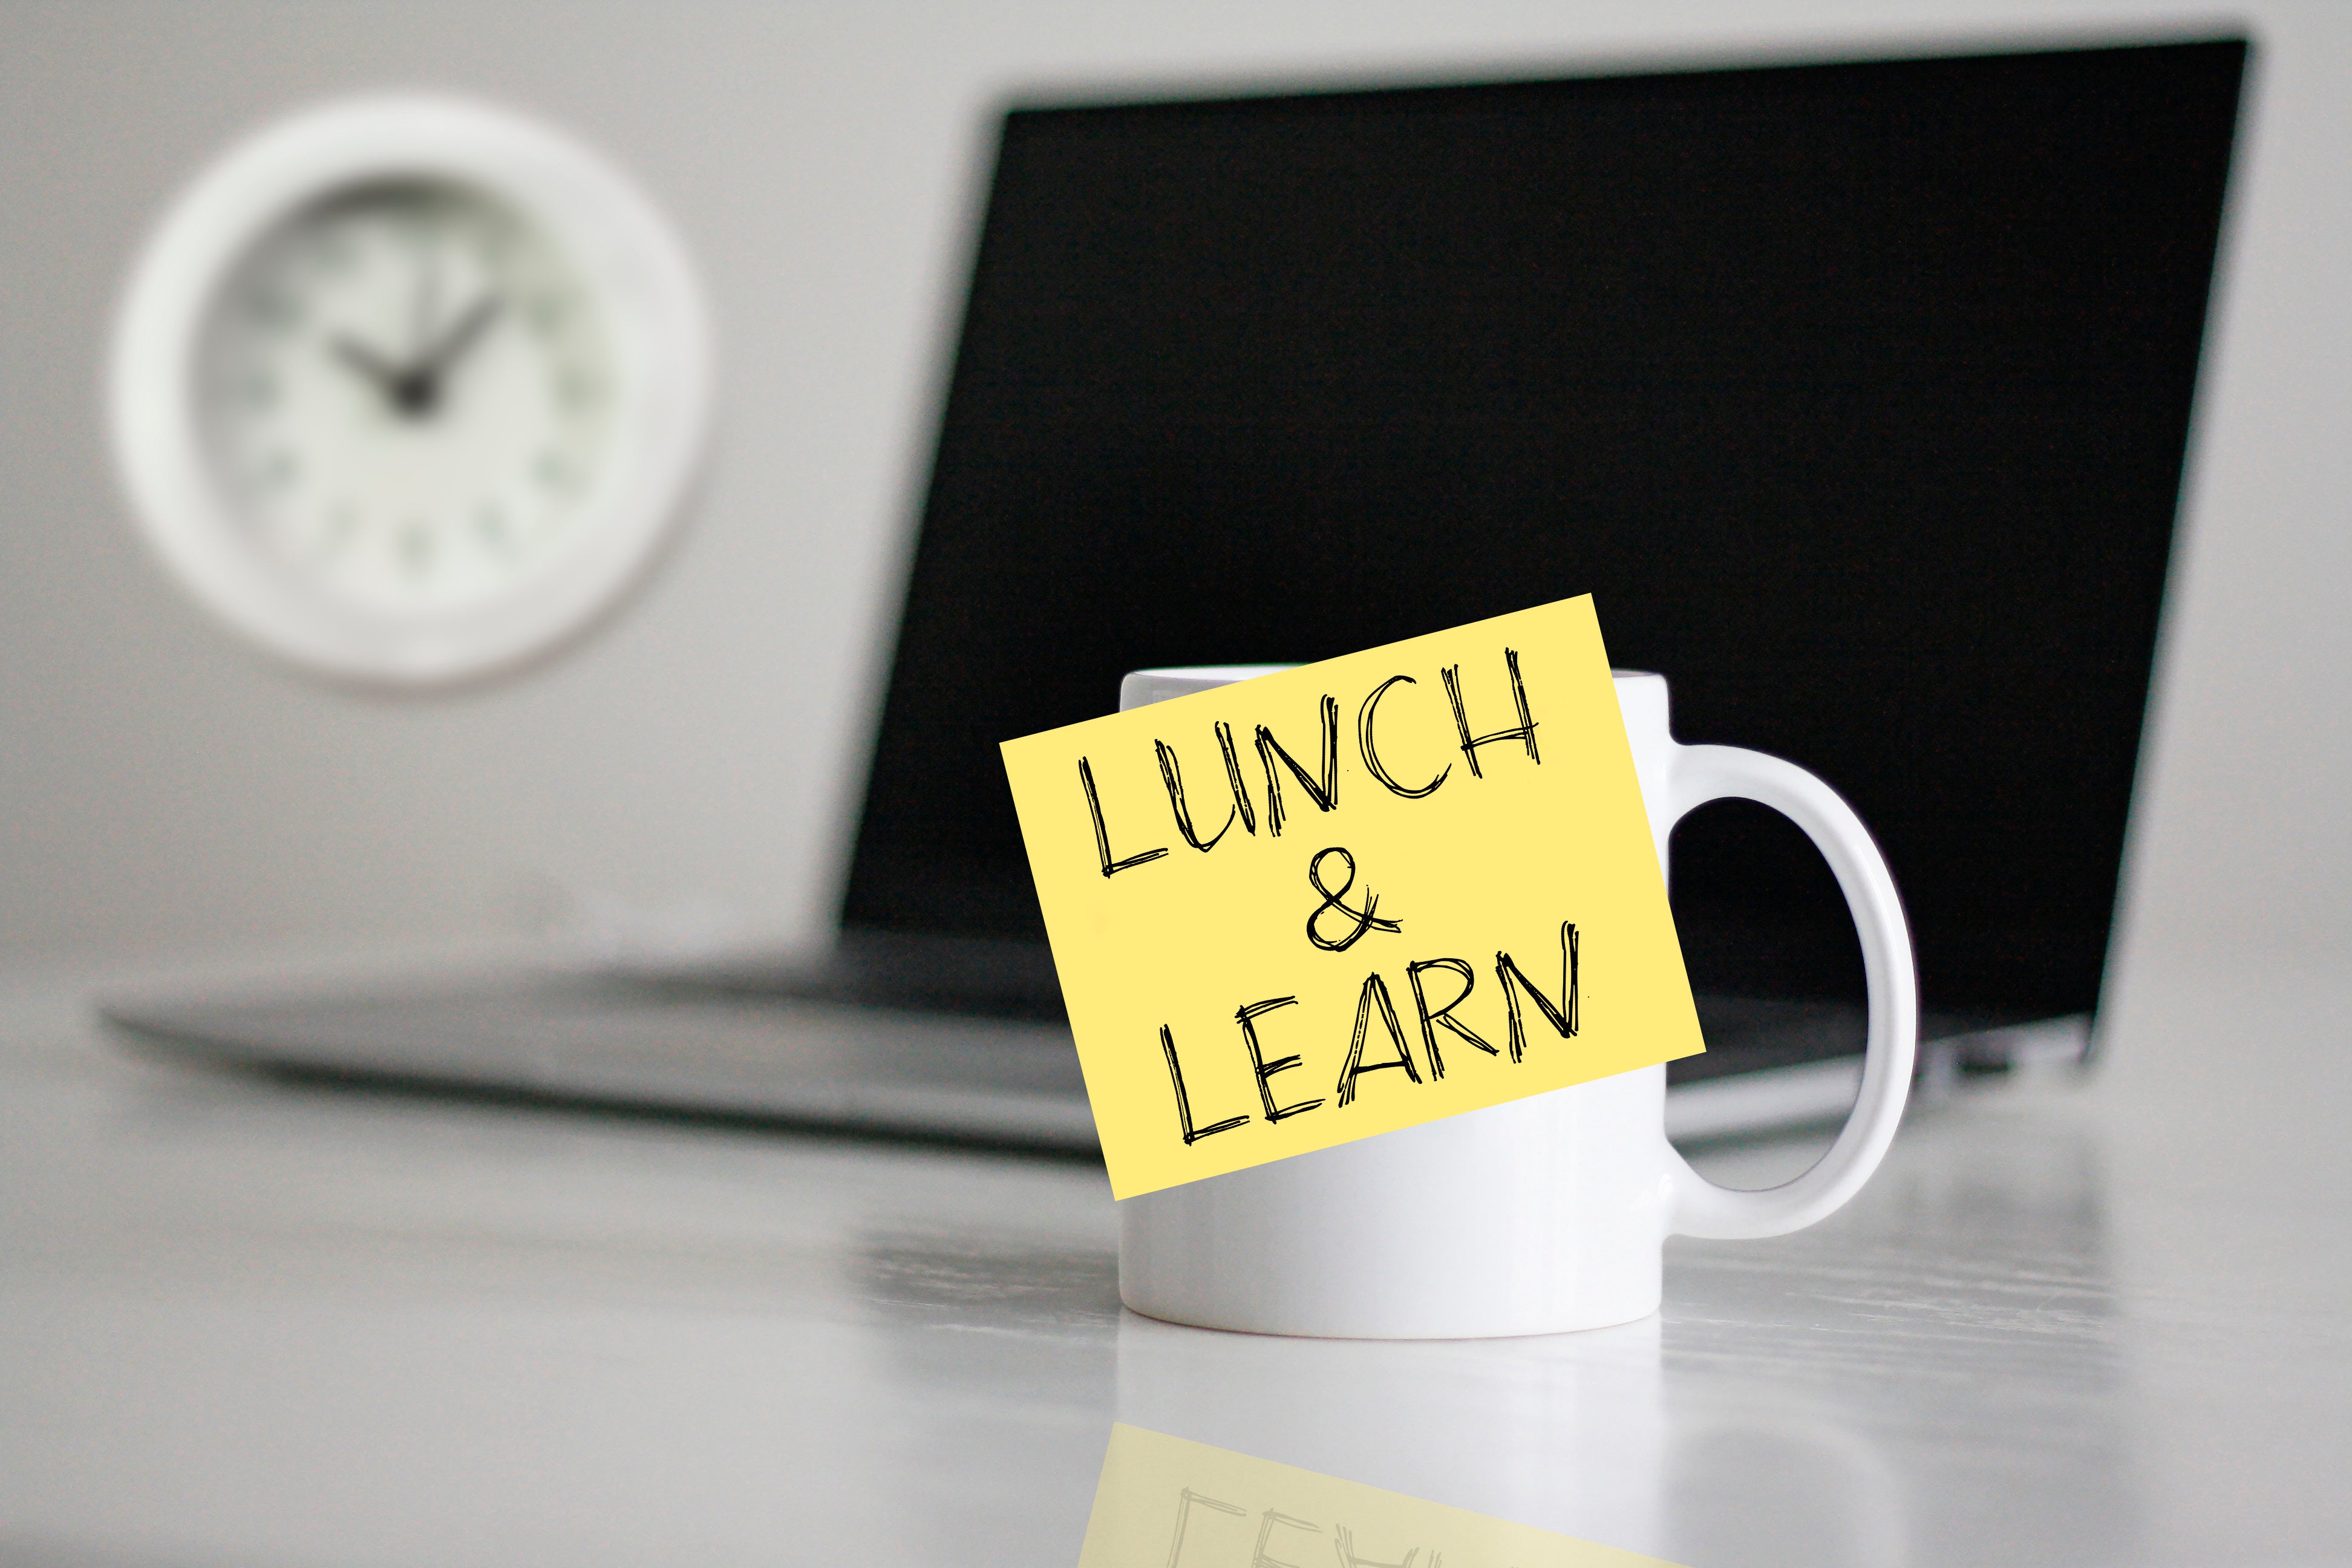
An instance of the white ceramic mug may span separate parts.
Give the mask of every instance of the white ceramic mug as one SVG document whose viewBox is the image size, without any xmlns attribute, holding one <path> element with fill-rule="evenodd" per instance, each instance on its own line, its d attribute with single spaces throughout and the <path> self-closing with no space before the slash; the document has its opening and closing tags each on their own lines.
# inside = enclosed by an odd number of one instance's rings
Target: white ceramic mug
<svg viewBox="0 0 2352 1568">
<path fill-rule="evenodd" d="M 1673 825 L 1696 805 L 1727 796 L 1756 800 L 1790 816 L 1822 851 L 1848 900 L 1861 939 L 1868 991 L 1869 1039 L 1858 1101 L 1832 1149 L 1803 1176 L 1769 1191 L 1732 1191 L 1705 1181 L 1664 1139 L 1665 1068 L 1654 1066 L 1129 1198 L 1120 1203 L 1120 1292 L 1129 1308 L 1155 1318 L 1207 1327 L 1318 1337 L 1408 1339 L 1520 1335 L 1601 1327 L 1643 1318 L 1660 1305 L 1664 1237 L 1759 1238 L 1801 1229 L 1837 1211 L 1874 1173 L 1896 1131 L 1906 1098 L 1915 1048 L 1917 985 L 1906 924 L 1890 873 L 1863 823 L 1827 784 L 1794 764 L 1751 750 L 1675 742 L 1663 676 L 1619 671 L 1615 685 L 1662 868 Z M 1253 678 L 1279 666 L 1135 671 L 1121 683 L 1121 710 Z"/>
</svg>

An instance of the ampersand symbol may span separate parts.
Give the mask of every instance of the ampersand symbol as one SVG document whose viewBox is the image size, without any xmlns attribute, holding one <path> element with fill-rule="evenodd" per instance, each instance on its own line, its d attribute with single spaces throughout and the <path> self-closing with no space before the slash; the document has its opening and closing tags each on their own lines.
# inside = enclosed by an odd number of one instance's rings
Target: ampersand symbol
<svg viewBox="0 0 2352 1568">
<path fill-rule="evenodd" d="M 1308 917 L 1306 927 L 1307 937 L 1315 947 L 1328 952 L 1343 952 L 1370 931 L 1401 932 L 1401 921 L 1376 917 L 1377 897 L 1368 887 L 1361 910 L 1348 906 L 1342 900 L 1354 885 L 1357 868 L 1354 856 L 1345 847 L 1334 847 L 1319 850 L 1309 862 L 1307 879 L 1314 891 L 1324 900 Z M 1318 921 L 1327 910 L 1334 910 L 1355 923 L 1343 938 L 1328 939 L 1318 931 Z M 1346 879 L 1337 890 L 1326 887 L 1320 868 L 1326 858 L 1336 856 L 1345 862 Z"/>
</svg>

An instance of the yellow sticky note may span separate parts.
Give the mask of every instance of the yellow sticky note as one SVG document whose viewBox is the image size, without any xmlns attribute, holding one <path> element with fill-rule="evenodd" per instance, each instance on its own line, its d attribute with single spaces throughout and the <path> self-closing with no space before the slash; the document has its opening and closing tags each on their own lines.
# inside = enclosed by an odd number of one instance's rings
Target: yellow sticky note
<svg viewBox="0 0 2352 1568">
<path fill-rule="evenodd" d="M 1002 748 L 1115 1195 L 1122 1198 L 1700 1052 L 1699 1028 L 1593 605 L 1587 595 L 1012 741 Z"/>
<path fill-rule="evenodd" d="M 1207 1568 L 1213 1564 L 1337 1563 L 1372 1568 L 1417 1563 L 1477 1568 L 1674 1568 L 1661 1560 L 1118 1423 L 1113 1427 L 1078 1568 Z"/>
</svg>

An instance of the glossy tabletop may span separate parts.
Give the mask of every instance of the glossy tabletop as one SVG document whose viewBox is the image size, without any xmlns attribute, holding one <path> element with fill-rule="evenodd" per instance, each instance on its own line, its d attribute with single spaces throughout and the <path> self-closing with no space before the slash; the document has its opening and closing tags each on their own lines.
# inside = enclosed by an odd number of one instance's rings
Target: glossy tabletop
<svg viewBox="0 0 2352 1568">
<path fill-rule="evenodd" d="M 1689 1564 L 2352 1563 L 2352 984 L 2340 977 L 2162 974 L 2129 987 L 2101 1070 L 1968 1087 L 1915 1110 L 1880 1176 L 1845 1213 L 1776 1242 L 1669 1244 L 1664 1312 L 1625 1328 L 1545 1339 L 1413 1345 L 1279 1341 L 1173 1328 L 1126 1315 L 1117 1302 L 1114 1208 L 1093 1164 L 563 1112 L 225 1075 L 131 1057 L 96 1035 L 74 985 L 20 986 L 0 1010 L 0 1561 L 12 1564 L 1075 1563 L 1114 1420 Z M 1705 1151 L 1717 1178 L 1760 1185 L 1803 1163 L 1809 1146 L 1783 1141 Z"/>
</svg>

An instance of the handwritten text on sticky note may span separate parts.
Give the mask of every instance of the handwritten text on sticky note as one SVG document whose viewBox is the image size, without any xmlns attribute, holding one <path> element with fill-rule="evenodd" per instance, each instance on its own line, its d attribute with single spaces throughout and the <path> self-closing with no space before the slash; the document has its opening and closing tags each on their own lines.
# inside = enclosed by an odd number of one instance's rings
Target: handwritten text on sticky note
<svg viewBox="0 0 2352 1568">
<path fill-rule="evenodd" d="M 1115 1195 L 1129 1196 L 1696 1053 L 1703 1045 L 1593 605 L 1588 595 L 1009 742 L 1003 750 Z"/>
</svg>

